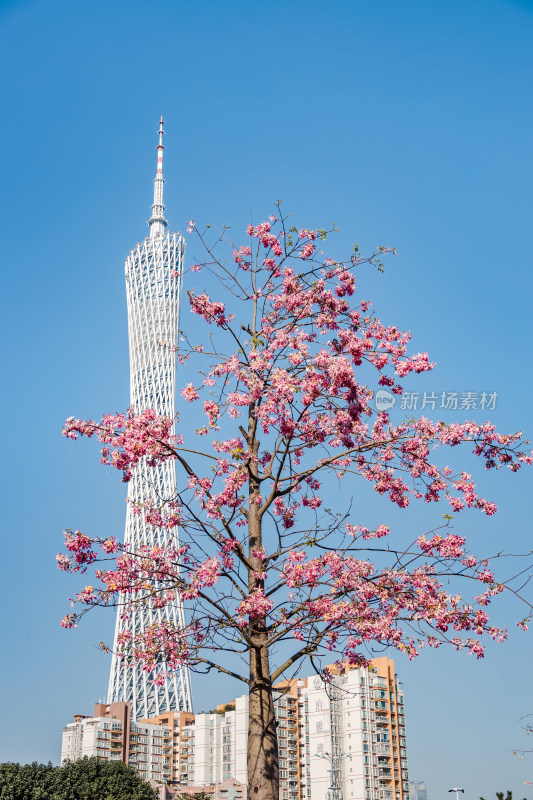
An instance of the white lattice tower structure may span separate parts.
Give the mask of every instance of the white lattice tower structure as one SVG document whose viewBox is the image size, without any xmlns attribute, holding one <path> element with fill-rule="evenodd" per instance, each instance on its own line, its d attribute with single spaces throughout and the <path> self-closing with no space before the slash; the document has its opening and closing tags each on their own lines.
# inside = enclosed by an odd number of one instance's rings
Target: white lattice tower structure
<svg viewBox="0 0 533 800">
<path fill-rule="evenodd" d="M 176 358 L 169 347 L 162 347 L 160 343 L 177 344 L 180 301 L 185 243 L 183 236 L 167 231 L 163 200 L 163 117 L 160 119 L 157 171 L 154 183 L 154 199 L 148 237 L 131 250 L 125 265 L 129 337 L 131 406 L 136 413 L 151 408 L 161 415 L 175 417 Z M 178 594 L 174 602 L 161 610 L 142 603 L 124 615 L 122 597 L 116 624 L 108 697 L 108 702 L 130 701 L 132 719 L 142 719 L 173 710 L 192 711 L 189 668 L 182 668 L 160 686 L 154 684 L 154 673 L 148 673 L 130 661 L 116 655 L 120 634 L 129 629 L 134 638 L 154 622 L 169 623 L 174 626 L 184 627 L 184 611 Z M 133 550 L 142 545 L 164 544 L 169 534 L 146 524 L 142 514 L 133 514 L 132 502 L 151 501 L 159 505 L 162 500 L 171 498 L 177 492 L 174 462 L 168 461 L 154 468 L 142 463 L 137 466 L 129 483 L 125 536 L 125 544 Z M 175 544 L 177 534 L 175 529 L 171 534 Z"/>
</svg>

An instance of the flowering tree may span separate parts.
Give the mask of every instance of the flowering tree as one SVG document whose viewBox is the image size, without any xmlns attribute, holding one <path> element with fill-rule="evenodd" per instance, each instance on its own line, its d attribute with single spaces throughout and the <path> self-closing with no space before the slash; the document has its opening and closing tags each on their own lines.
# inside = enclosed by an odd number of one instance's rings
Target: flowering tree
<svg viewBox="0 0 533 800">
<path fill-rule="evenodd" d="M 533 460 L 523 449 L 521 434 L 501 435 L 488 423 L 447 424 L 423 418 L 392 424 L 387 413 L 373 410 L 374 388 L 383 387 L 400 396 L 402 377 L 434 368 L 426 353 L 408 354 L 409 334 L 376 318 L 366 300 L 356 301 L 355 274 L 363 263 L 380 266 L 386 247 L 364 258 L 357 249 L 343 262 L 325 257 L 320 248 L 330 232 L 290 228 L 278 205 L 275 217 L 247 229 L 248 243 L 239 247 L 228 242 L 228 232 L 188 227 L 205 249 L 205 260 L 191 269 L 206 272 L 217 296 L 189 290 L 190 309 L 207 325 L 202 345 L 193 345 L 186 336 L 175 348 L 181 365 L 191 358 L 202 376 L 180 392 L 184 402 L 198 405 L 199 428 L 187 431 L 151 410 L 104 416 L 100 421 L 68 419 L 64 431 L 66 437 L 94 436 L 103 444 L 102 461 L 122 471 L 127 482 L 142 458 L 151 466 L 172 458 L 178 469 L 177 495 L 135 505 L 150 525 L 166 531 L 167 546 L 129 550 L 113 538 L 101 540 L 76 531 L 66 533 L 67 554 L 58 556 L 60 569 L 85 572 L 93 562 L 112 559 L 95 570 L 95 585 L 86 586 L 75 599 L 81 610 L 67 615 L 61 624 L 71 628 L 85 611 L 96 605 L 120 605 L 126 615 L 131 604 L 151 603 L 163 607 L 180 594 L 187 607 L 187 626 L 183 631 L 157 623 L 140 635 L 126 634 L 119 645 L 123 658 L 139 660 L 154 680 L 165 680 L 164 670 L 186 664 L 199 670 L 219 670 L 249 684 L 248 782 L 251 796 L 257 800 L 278 800 L 278 751 L 271 685 L 306 656 L 314 661 L 324 654 L 355 666 L 368 664 L 369 643 L 393 647 L 413 658 L 425 644 L 435 648 L 445 642 L 481 657 L 485 635 L 501 641 L 507 634 L 489 622 L 486 607 L 505 587 L 497 581 L 487 561 L 465 552 L 465 538 L 446 528 L 415 540 L 407 549 L 372 541 L 391 534 L 385 523 L 369 529 L 348 510 L 339 514 L 323 507 L 324 492 L 331 480 L 352 484 L 357 477 L 372 484 L 376 492 L 403 509 L 416 499 L 429 503 L 444 500 L 454 513 L 470 507 L 492 516 L 497 506 L 479 495 L 470 473 L 451 471 L 440 458 L 440 450 L 466 444 L 489 469 L 505 466 L 514 471 Z M 451 575 L 466 580 L 465 597 L 443 588 Z M 228 261 L 219 254 L 227 244 L 232 249 Z M 241 672 L 238 657 L 248 665 Z"/>
</svg>

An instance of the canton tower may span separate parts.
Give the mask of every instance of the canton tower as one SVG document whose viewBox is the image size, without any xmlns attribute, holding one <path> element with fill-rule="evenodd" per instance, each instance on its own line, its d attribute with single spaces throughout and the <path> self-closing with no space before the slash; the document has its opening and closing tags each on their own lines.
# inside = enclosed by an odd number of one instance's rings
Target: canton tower
<svg viewBox="0 0 533 800">
<path fill-rule="evenodd" d="M 129 342 L 131 407 L 137 413 L 153 408 L 158 414 L 173 418 L 175 413 L 176 357 L 169 347 L 161 347 L 161 342 L 172 344 L 177 342 L 185 241 L 181 235 L 168 231 L 163 202 L 163 120 L 161 116 L 159 128 L 159 140 L 152 215 L 148 222 L 150 234 L 130 252 L 125 264 Z M 184 627 L 184 610 L 177 592 L 175 602 L 159 610 L 150 604 L 134 604 L 126 620 L 117 615 L 108 697 L 108 702 L 125 701 L 131 703 L 131 719 L 143 719 L 169 711 L 192 711 L 189 668 L 181 667 L 160 686 L 153 685 L 154 674 L 146 672 L 138 665 L 117 655 L 120 634 L 128 629 L 134 638 L 154 623 L 165 623 L 175 627 Z M 125 544 L 134 550 L 143 545 L 163 545 L 169 540 L 167 533 L 146 523 L 143 514 L 133 514 L 132 503 L 150 501 L 157 505 L 176 494 L 176 480 L 174 462 L 170 460 L 151 468 L 143 461 L 138 464 L 129 483 L 125 535 Z"/>
</svg>

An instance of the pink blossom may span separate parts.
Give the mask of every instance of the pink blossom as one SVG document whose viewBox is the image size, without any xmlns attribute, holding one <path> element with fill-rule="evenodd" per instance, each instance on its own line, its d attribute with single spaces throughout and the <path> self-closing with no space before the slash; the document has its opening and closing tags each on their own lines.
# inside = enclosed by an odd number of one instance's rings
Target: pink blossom
<svg viewBox="0 0 533 800">
<path fill-rule="evenodd" d="M 387 525 L 381 524 L 374 531 L 370 531 L 362 532 L 362 538 L 365 539 L 381 538 L 388 535 L 391 532 Z"/>
<path fill-rule="evenodd" d="M 311 243 L 307 243 L 307 244 L 303 246 L 298 256 L 302 259 L 307 259 L 311 257 L 316 250 L 316 246 Z"/>
<path fill-rule="evenodd" d="M 206 294 L 196 296 L 189 292 L 189 300 L 192 312 L 200 316 L 209 323 L 214 322 L 220 327 L 227 326 L 233 320 L 234 315 L 225 316 L 225 305 L 219 301 L 212 302 Z"/>
<path fill-rule="evenodd" d="M 199 399 L 199 395 L 192 383 L 190 383 L 181 391 L 181 395 L 189 402 L 192 402 Z"/>
<path fill-rule="evenodd" d="M 250 594 L 237 608 L 237 613 L 240 627 L 244 627 L 250 620 L 264 619 L 271 609 L 273 605 L 272 600 L 264 595 L 264 591 L 259 588 L 255 588 Z"/>
</svg>

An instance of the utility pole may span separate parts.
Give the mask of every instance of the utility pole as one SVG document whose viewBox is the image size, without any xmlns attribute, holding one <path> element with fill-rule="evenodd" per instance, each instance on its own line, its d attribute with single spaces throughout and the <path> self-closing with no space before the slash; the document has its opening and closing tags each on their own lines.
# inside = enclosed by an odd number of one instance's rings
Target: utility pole
<svg viewBox="0 0 533 800">
<path fill-rule="evenodd" d="M 351 758 L 351 753 L 337 753 L 331 754 L 327 751 L 319 756 L 318 752 L 316 755 L 329 761 L 330 765 L 330 769 L 328 771 L 330 774 L 330 784 L 326 796 L 326 800 L 343 800 L 341 784 L 341 760 L 346 757 Z"/>
</svg>

